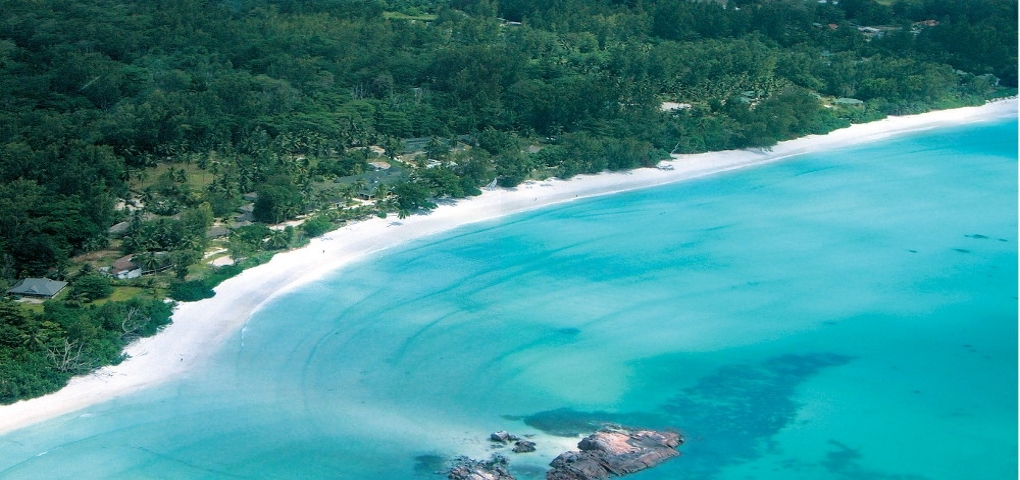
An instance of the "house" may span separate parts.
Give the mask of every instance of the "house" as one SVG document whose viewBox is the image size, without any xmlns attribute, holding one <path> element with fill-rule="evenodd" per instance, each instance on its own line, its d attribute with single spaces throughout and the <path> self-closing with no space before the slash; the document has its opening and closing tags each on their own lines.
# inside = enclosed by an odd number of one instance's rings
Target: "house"
<svg viewBox="0 0 1020 480">
<path fill-rule="evenodd" d="M 52 298 L 67 286 L 67 282 L 52 280 L 45 278 L 25 278 L 17 283 L 15 286 L 7 290 L 7 293 L 11 295 L 44 298 Z"/>
<path fill-rule="evenodd" d="M 142 267 L 132 262 L 133 255 L 127 255 L 116 260 L 110 269 L 108 273 L 118 279 L 126 279 L 137 278 L 142 275 Z"/>
</svg>

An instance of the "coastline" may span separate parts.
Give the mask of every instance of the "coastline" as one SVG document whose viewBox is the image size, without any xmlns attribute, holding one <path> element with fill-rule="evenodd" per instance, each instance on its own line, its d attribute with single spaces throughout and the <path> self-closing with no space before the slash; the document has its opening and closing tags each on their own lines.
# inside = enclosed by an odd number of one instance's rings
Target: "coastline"
<svg viewBox="0 0 1020 480">
<path fill-rule="evenodd" d="M 1017 99 L 1007 99 L 976 107 L 969 107 L 887 119 L 853 126 L 820 136 L 810 136 L 780 143 L 770 151 L 732 151 L 674 156 L 671 171 L 650 168 L 523 184 L 516 188 L 487 191 L 481 196 L 442 205 L 428 215 L 417 215 L 401 220 L 375 218 L 343 227 L 311 241 L 306 247 L 277 255 L 266 264 L 248 270 L 216 287 L 216 297 L 202 301 L 180 304 L 173 316 L 174 323 L 156 336 L 139 340 L 125 351 L 131 358 L 116 366 L 103 368 L 94 374 L 73 379 L 64 389 L 49 395 L 0 407 L 0 435 L 181 377 L 218 351 L 225 342 L 239 339 L 244 325 L 260 306 L 297 287 L 377 252 L 461 226 L 573 200 L 671 183 L 780 160 L 788 157 L 878 140 L 913 131 L 1017 116 Z"/>
</svg>

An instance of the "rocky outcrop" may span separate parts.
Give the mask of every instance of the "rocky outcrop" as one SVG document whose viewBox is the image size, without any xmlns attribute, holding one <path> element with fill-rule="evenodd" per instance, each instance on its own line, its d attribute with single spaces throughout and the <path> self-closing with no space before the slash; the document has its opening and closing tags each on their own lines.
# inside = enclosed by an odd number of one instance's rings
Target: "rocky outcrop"
<svg viewBox="0 0 1020 480">
<path fill-rule="evenodd" d="M 578 445 L 579 451 L 565 452 L 554 459 L 550 465 L 554 468 L 546 474 L 547 480 L 598 480 L 630 474 L 659 465 L 669 459 L 681 455 L 676 449 L 683 441 L 678 433 L 646 430 L 610 429 L 606 428 L 583 439 Z"/>
<path fill-rule="evenodd" d="M 525 440 L 520 440 L 515 442 L 515 445 L 512 450 L 515 453 L 528 453 L 536 451 L 536 443 L 531 441 Z"/>
<path fill-rule="evenodd" d="M 521 439 L 521 438 L 506 431 L 501 430 L 490 434 L 489 441 L 503 445 L 514 444 L 511 452 L 518 453 L 528 453 L 536 451 L 536 444 L 532 441 Z"/>
<path fill-rule="evenodd" d="M 602 480 L 614 476 L 623 476 L 656 466 L 681 454 L 675 449 L 684 441 L 680 435 L 672 432 L 607 427 L 581 440 L 578 444 L 579 451 L 570 451 L 561 454 L 550 463 L 552 469 L 546 475 L 547 480 Z M 508 470 L 508 459 L 497 452 L 489 461 L 479 461 L 464 457 L 457 458 L 448 474 L 449 480 L 515 480 Z M 493 442 L 504 445 L 514 442 L 514 453 L 535 452 L 535 443 L 515 436 L 505 431 L 497 431 L 488 438 Z"/>
<path fill-rule="evenodd" d="M 464 457 L 458 458 L 455 462 L 448 475 L 448 479 L 453 480 L 516 480 L 507 470 L 508 462 L 506 458 L 497 454 L 492 457 L 489 461 L 479 461 Z"/>
<path fill-rule="evenodd" d="M 506 431 L 502 430 L 492 433 L 490 436 L 490 441 L 497 442 L 505 444 L 511 442 L 519 441 L 519 437 L 513 435 Z"/>
</svg>

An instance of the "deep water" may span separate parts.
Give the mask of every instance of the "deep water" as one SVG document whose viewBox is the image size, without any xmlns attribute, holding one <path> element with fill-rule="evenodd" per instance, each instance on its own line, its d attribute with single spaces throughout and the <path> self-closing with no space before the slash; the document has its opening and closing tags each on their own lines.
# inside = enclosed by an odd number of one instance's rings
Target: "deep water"
<svg viewBox="0 0 1020 480">
<path fill-rule="evenodd" d="M 518 478 L 543 478 L 543 465 L 601 422 L 680 430 L 688 438 L 681 457 L 634 479 L 1012 479 L 1017 477 L 1017 125 L 1015 120 L 922 131 L 878 142 L 658 188 L 578 201 L 450 232 L 383 253 L 266 305 L 210 365 L 178 381 L 0 437 L 0 478 L 326 478 L 383 479 L 434 478 L 446 459 L 458 455 L 486 456 L 495 451 L 485 438 L 496 429 L 533 437 L 539 452 L 509 456 Z"/>
</svg>

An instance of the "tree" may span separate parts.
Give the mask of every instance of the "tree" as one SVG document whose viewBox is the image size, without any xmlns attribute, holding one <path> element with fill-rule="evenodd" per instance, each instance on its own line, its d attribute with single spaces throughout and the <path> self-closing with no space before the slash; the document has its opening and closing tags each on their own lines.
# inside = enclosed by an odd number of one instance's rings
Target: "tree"
<svg viewBox="0 0 1020 480">
<path fill-rule="evenodd" d="M 511 152 L 515 150 L 519 150 L 518 141 L 514 133 L 499 131 L 489 127 L 478 134 L 478 146 L 494 156 L 506 152 Z"/>
<path fill-rule="evenodd" d="M 110 284 L 109 279 L 99 274 L 92 273 L 83 276 L 75 281 L 71 290 L 71 295 L 80 299 L 85 302 L 89 302 L 108 297 L 113 293 L 113 288 Z"/>
<path fill-rule="evenodd" d="M 85 348 L 85 343 L 81 341 L 77 340 L 72 341 L 67 338 L 63 338 L 61 342 L 55 345 L 45 347 L 47 357 L 55 370 L 73 374 L 79 374 L 88 372 L 97 367 L 97 361 Z"/>
<path fill-rule="evenodd" d="M 519 152 L 507 152 L 497 156 L 494 162 L 499 186 L 504 187 L 514 187 L 518 185 L 526 179 L 532 169 L 531 163 L 526 155 L 518 151 Z"/>
<path fill-rule="evenodd" d="M 187 276 L 189 267 L 198 261 L 202 258 L 202 252 L 194 250 L 189 249 L 185 250 L 178 250 L 167 253 L 167 260 L 173 267 L 176 278 L 183 280 Z"/>
<path fill-rule="evenodd" d="M 273 230 L 266 242 L 266 246 L 268 249 L 275 250 L 287 248 L 292 240 L 293 239 L 294 231 L 293 227 L 289 225 L 283 229 L 277 230 Z"/>
<path fill-rule="evenodd" d="M 301 226 L 306 236 L 312 238 L 320 236 L 333 228 L 333 224 L 325 216 L 317 215 L 305 221 Z"/>
<path fill-rule="evenodd" d="M 228 243 L 228 248 L 231 252 L 231 256 L 236 260 L 249 257 L 254 253 L 260 251 L 264 248 L 264 241 L 271 235 L 272 231 L 268 226 L 255 224 L 240 227 L 234 230 L 231 234 Z"/>
<path fill-rule="evenodd" d="M 254 208 L 252 213 L 256 220 L 265 223 L 279 223 L 296 215 L 300 210 L 302 196 L 296 185 L 279 182 L 265 185 L 257 191 L 258 197 L 254 204 Z"/>
<path fill-rule="evenodd" d="M 187 209 L 181 213 L 181 222 L 185 232 L 189 237 L 201 239 L 204 244 L 206 230 L 213 224 L 214 216 L 211 205 L 207 202 L 203 202 L 194 208 Z"/>
<path fill-rule="evenodd" d="M 159 269 L 163 266 L 163 257 L 153 252 L 144 251 L 146 252 L 140 252 L 133 255 L 132 260 L 143 268 L 143 273 L 148 273 L 153 272 Z"/>
<path fill-rule="evenodd" d="M 431 160 L 437 160 L 441 161 L 446 159 L 450 153 L 450 148 L 448 144 L 445 140 L 436 137 L 432 137 L 427 145 L 426 144 L 425 151 L 426 157 Z"/>
<path fill-rule="evenodd" d="M 421 209 L 430 210 L 436 208 L 436 204 L 430 200 L 431 192 L 427 186 L 415 181 L 401 181 L 395 185 L 392 191 L 397 196 L 397 204 L 398 210 L 402 211 L 413 212 Z"/>
<path fill-rule="evenodd" d="M 461 180 L 451 168 L 444 165 L 425 169 L 420 172 L 421 180 L 427 183 L 433 195 L 438 197 L 447 196 L 455 198 L 463 198 L 465 193 L 462 187 Z"/>
<path fill-rule="evenodd" d="M 382 145 L 384 149 L 385 154 L 388 159 L 392 160 L 402 153 L 404 148 L 403 141 L 396 137 L 392 136 L 386 136 L 383 141 Z"/>
<path fill-rule="evenodd" d="M 174 304 L 155 299 L 134 298 L 125 302 L 108 302 L 98 309 L 94 314 L 103 319 L 103 328 L 114 333 L 124 340 L 130 340 L 140 337 L 151 336 L 170 323 Z"/>
</svg>

